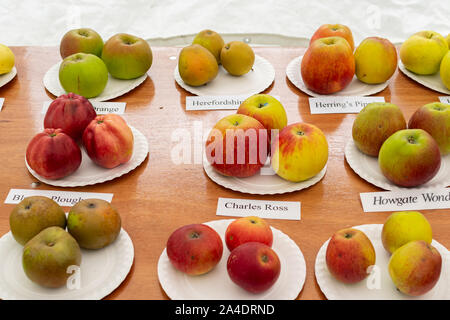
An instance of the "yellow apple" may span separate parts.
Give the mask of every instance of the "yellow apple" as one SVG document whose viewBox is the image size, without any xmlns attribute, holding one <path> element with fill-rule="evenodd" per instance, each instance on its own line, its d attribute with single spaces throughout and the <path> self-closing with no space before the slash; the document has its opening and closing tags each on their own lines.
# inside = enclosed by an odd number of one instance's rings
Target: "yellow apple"
<svg viewBox="0 0 450 320">
<path fill-rule="evenodd" d="M 5 74 L 10 72 L 14 66 L 15 62 L 15 57 L 13 53 L 10 48 L 5 45 L 1 44 L 0 45 L 0 74 Z"/>
<path fill-rule="evenodd" d="M 450 48 L 450 34 L 448 34 L 446 38 L 447 43 L 449 48 Z"/>
<path fill-rule="evenodd" d="M 410 37 L 401 45 L 400 52 L 400 58 L 406 69 L 420 75 L 429 75 L 437 73 L 439 70 L 440 64 L 442 59 L 448 50 L 448 44 L 444 37 L 438 33 L 433 31 L 423 31 L 416 33 Z"/>
<path fill-rule="evenodd" d="M 443 83 L 448 90 L 450 90 L 450 50 L 444 57 L 441 62 L 440 67 L 440 77 Z"/>
<path fill-rule="evenodd" d="M 385 82 L 391 78 L 397 67 L 397 52 L 395 46 L 387 39 L 376 37 L 368 37 L 362 41 L 355 51 L 354 55 L 355 57 L 355 74 L 360 81 L 370 84 L 377 84 Z"/>
<path fill-rule="evenodd" d="M 428 221 L 420 212 L 414 211 L 403 211 L 401 212 L 395 212 L 389 216 L 385 223 L 384 223 L 381 236 L 383 245 L 386 250 L 392 254 L 400 247 L 411 241 L 418 240 L 422 240 L 430 244 L 432 240 L 432 230 Z"/>
</svg>

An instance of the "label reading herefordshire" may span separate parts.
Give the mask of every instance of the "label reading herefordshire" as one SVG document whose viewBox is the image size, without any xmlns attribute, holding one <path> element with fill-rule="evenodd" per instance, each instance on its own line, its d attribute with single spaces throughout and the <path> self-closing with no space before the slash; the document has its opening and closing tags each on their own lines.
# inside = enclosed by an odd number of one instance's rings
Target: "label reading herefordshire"
<svg viewBox="0 0 450 320">
<path fill-rule="evenodd" d="M 309 98 L 309 101 L 311 114 L 323 114 L 346 113 L 358 113 L 368 104 L 374 102 L 385 102 L 384 97 L 370 97 L 348 96 L 329 96 L 325 97 L 313 97 Z"/>
<path fill-rule="evenodd" d="M 189 111 L 215 110 L 234 110 L 238 109 L 240 105 L 243 101 L 249 97 L 248 95 L 237 95 L 233 96 L 186 96 L 186 110 Z M 273 96 L 278 100 L 279 100 L 279 97 Z"/>
<path fill-rule="evenodd" d="M 94 101 L 90 103 L 92 103 L 93 107 L 97 114 L 112 114 L 110 113 L 119 114 L 125 114 L 126 102 L 104 102 Z M 44 114 L 46 113 L 52 101 L 47 101 L 43 103 L 43 107 L 41 113 Z"/>
<path fill-rule="evenodd" d="M 360 196 L 364 212 L 402 211 L 409 210 L 443 209 L 450 209 L 450 188 L 441 188 L 443 189 L 428 190 L 394 191 L 381 192 L 361 193 Z"/>
<path fill-rule="evenodd" d="M 237 217 L 256 216 L 263 218 L 271 219 L 294 220 L 300 220 L 301 216 L 301 203 L 299 202 L 275 201 L 255 200 L 224 198 L 219 198 L 218 201 L 216 215 L 223 216 L 233 216 Z"/>
<path fill-rule="evenodd" d="M 440 96 L 439 99 L 441 103 L 443 103 L 450 104 L 450 96 Z"/>
<path fill-rule="evenodd" d="M 5 203 L 8 204 L 17 204 L 27 197 L 32 196 L 43 196 L 51 198 L 61 206 L 72 206 L 78 202 L 85 199 L 101 199 L 106 201 L 111 202 L 114 194 L 108 193 L 92 193 L 80 192 L 58 191 L 44 190 L 22 189 L 11 189 L 6 198 Z"/>
</svg>

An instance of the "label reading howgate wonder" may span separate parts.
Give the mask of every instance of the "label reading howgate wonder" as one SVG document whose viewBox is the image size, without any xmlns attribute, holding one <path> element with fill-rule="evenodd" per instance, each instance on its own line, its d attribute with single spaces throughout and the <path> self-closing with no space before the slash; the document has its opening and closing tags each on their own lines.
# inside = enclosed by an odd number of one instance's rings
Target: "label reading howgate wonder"
<svg viewBox="0 0 450 320">
<path fill-rule="evenodd" d="M 123 114 L 125 113 L 126 103 L 124 102 L 102 102 L 94 101 L 90 103 L 92 103 L 93 107 L 97 114 L 112 114 L 110 113 L 119 114 Z M 46 113 L 52 101 L 47 101 L 43 103 L 43 107 L 41 113 L 44 114 Z"/>
</svg>

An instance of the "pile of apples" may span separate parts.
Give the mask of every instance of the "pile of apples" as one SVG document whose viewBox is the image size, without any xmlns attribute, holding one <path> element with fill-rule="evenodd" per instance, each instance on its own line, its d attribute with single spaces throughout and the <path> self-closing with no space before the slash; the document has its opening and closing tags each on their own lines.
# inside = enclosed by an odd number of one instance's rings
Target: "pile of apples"
<svg viewBox="0 0 450 320">
<path fill-rule="evenodd" d="M 197 87 L 204 85 L 213 80 L 217 75 L 219 70 L 220 63 L 226 71 L 231 75 L 236 76 L 241 76 L 248 73 L 252 69 L 255 59 L 255 55 L 251 47 L 243 41 L 232 41 L 226 44 L 220 34 L 211 30 L 207 29 L 198 33 L 194 38 L 192 44 L 183 48 L 179 54 L 178 65 L 178 69 L 181 79 L 188 85 Z"/>
<path fill-rule="evenodd" d="M 447 89 L 450 90 L 450 54 L 449 50 L 450 42 L 450 34 L 445 38 L 440 34 L 434 31 L 427 30 L 418 32 L 409 37 L 401 46 L 400 51 L 400 58 L 405 68 L 414 73 L 420 75 L 432 75 L 440 71 L 440 78 Z"/>
<path fill-rule="evenodd" d="M 123 118 L 115 114 L 97 115 L 90 101 L 82 96 L 73 93 L 69 93 L 53 100 L 46 113 L 44 120 L 44 131 L 34 136 L 27 146 L 26 155 L 27 162 L 31 169 L 44 178 L 54 180 L 63 178 L 75 172 L 80 166 L 82 159 L 82 154 L 79 144 L 83 145 L 91 160 L 98 165 L 105 168 L 113 168 L 129 161 L 133 153 L 134 137 L 131 129 Z"/>
<path fill-rule="evenodd" d="M 66 285 L 72 271 L 71 268 L 80 266 L 82 257 L 81 248 L 92 250 L 98 250 L 106 247 L 115 241 L 121 231 L 121 218 L 116 209 L 109 202 L 99 199 L 88 199 L 79 201 L 71 208 L 67 217 L 63 209 L 53 200 L 47 197 L 39 196 L 26 197 L 15 206 L 10 215 L 10 226 L 13 237 L 23 248 L 22 263 L 25 274 L 31 281 L 42 286 L 52 288 L 58 288 Z"/>
<path fill-rule="evenodd" d="M 439 171 L 441 164 L 441 157 L 450 153 L 450 105 L 438 102 L 427 104 L 417 109 L 409 120 L 407 129 L 405 117 L 399 107 L 390 103 L 372 103 L 363 108 L 354 121 L 352 129 L 352 137 L 357 148 L 365 154 L 378 158 L 378 163 L 381 171 L 387 179 L 397 185 L 404 187 L 414 187 L 430 181 Z"/>
<path fill-rule="evenodd" d="M 89 28 L 81 28 L 68 31 L 63 37 L 60 43 L 60 53 L 63 60 L 60 66 L 59 73 L 59 81 L 66 92 L 72 92 L 83 96 L 87 98 L 92 98 L 101 94 L 105 88 L 108 80 L 108 72 L 113 78 L 126 80 L 137 78 L 145 74 L 150 68 L 153 61 L 153 57 L 151 49 L 148 43 L 143 39 L 136 36 L 124 33 L 120 33 L 113 36 L 104 43 L 100 35 L 95 31 Z"/>
<path fill-rule="evenodd" d="M 319 128 L 311 124 L 305 123 L 296 123 L 287 125 L 287 117 L 283 105 L 275 98 L 266 94 L 256 94 L 243 101 L 236 113 L 223 118 L 214 125 L 207 139 L 205 149 L 207 159 L 213 168 L 222 175 L 243 178 L 252 176 L 258 173 L 270 155 L 272 168 L 281 178 L 294 182 L 304 181 L 314 176 L 322 170 L 328 161 L 328 144 L 325 136 Z"/>
<path fill-rule="evenodd" d="M 15 58 L 14 54 L 9 47 L 3 44 L 0 44 L 0 75 L 6 74 L 10 72 L 13 68 L 15 64 Z"/>
<path fill-rule="evenodd" d="M 441 254 L 431 245 L 432 237 L 432 230 L 428 220 L 418 211 L 404 211 L 391 214 L 383 225 L 381 236 L 383 246 L 391 255 L 388 265 L 388 271 L 391 279 L 398 290 L 403 293 L 410 296 L 420 296 L 430 291 L 436 284 L 440 277 L 442 262 Z M 375 251 L 372 243 L 365 233 L 357 229 L 350 228 L 337 231 L 329 241 L 326 252 L 326 262 L 328 270 L 338 280 L 347 284 L 357 283 L 365 279 L 370 272 L 370 267 L 375 265 L 376 259 Z"/>
<path fill-rule="evenodd" d="M 277 282 L 281 269 L 280 260 L 276 252 L 271 248 L 273 241 L 273 234 L 270 226 L 264 219 L 252 216 L 237 219 L 230 223 L 225 232 L 225 243 L 230 252 L 227 261 L 227 272 L 231 280 L 240 287 L 251 293 L 260 293 L 268 290 Z M 168 239 L 166 248 L 168 257 L 172 265 L 178 270 L 192 276 L 202 275 L 212 270 L 221 260 L 223 253 L 223 243 L 219 234 L 212 228 L 204 224 L 191 224 L 179 228 L 172 233 Z"/>
<path fill-rule="evenodd" d="M 301 75 L 304 83 L 307 88 L 319 94 L 332 94 L 340 91 L 349 85 L 355 75 L 362 82 L 369 84 L 376 84 L 383 83 L 390 79 L 394 73 L 397 67 L 397 52 L 395 47 L 388 39 L 377 37 L 371 37 L 365 38 L 355 50 L 353 36 L 349 27 L 341 24 L 324 24 L 316 30 L 311 39 L 308 47 L 302 59 L 301 68 Z"/>
</svg>

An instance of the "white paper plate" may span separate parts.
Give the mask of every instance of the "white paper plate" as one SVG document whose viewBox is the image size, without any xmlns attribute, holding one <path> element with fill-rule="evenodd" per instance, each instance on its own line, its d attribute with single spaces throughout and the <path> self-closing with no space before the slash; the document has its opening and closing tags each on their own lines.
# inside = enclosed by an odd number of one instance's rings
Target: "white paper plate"
<svg viewBox="0 0 450 320">
<path fill-rule="evenodd" d="M 265 59 L 255 54 L 255 61 L 252 70 L 246 74 L 238 77 L 230 75 L 220 64 L 218 74 L 215 79 L 205 85 L 198 87 L 190 86 L 184 83 L 179 74 L 178 65 L 174 68 L 174 77 L 176 81 L 181 87 L 189 92 L 199 96 L 234 95 L 238 95 L 249 96 L 260 93 L 269 87 L 275 79 L 275 71 L 272 65 Z"/>
<path fill-rule="evenodd" d="M 400 60 L 399 59 L 398 67 L 406 76 L 424 86 L 428 88 L 444 94 L 450 95 L 450 90 L 447 89 L 443 83 L 440 77 L 440 73 L 439 70 L 436 74 L 432 75 L 419 75 L 412 72 L 406 69 L 406 68 Z"/>
<path fill-rule="evenodd" d="M 369 156 L 359 151 L 354 143 L 352 139 L 347 144 L 345 148 L 345 157 L 348 163 L 355 173 L 368 182 L 385 190 L 391 191 L 396 190 L 422 190 L 442 188 L 450 185 L 450 156 L 442 157 L 440 170 L 433 179 L 422 185 L 412 188 L 403 187 L 396 185 L 387 179 L 382 173 L 379 167 L 378 158 Z"/>
<path fill-rule="evenodd" d="M 148 75 L 147 73 L 142 76 L 135 79 L 127 80 L 123 80 L 117 79 L 108 74 L 108 80 L 107 84 L 105 88 L 101 94 L 88 100 L 93 101 L 105 101 L 113 99 L 122 95 L 132 90 L 144 82 Z M 62 87 L 59 80 L 59 69 L 61 62 L 59 62 L 52 66 L 46 73 L 43 79 L 44 86 L 49 92 L 58 97 L 59 96 L 67 93 Z"/>
<path fill-rule="evenodd" d="M 170 262 L 165 248 L 158 261 L 158 275 L 160 283 L 167 295 L 174 300 L 250 300 L 291 300 L 296 298 L 302 289 L 305 281 L 306 273 L 306 265 L 302 252 L 295 242 L 282 232 L 272 227 L 273 236 L 274 238 L 272 247 L 279 257 L 281 265 L 281 270 L 279 278 L 273 286 L 265 292 L 257 294 L 252 294 L 241 288 L 232 282 L 228 275 L 226 266 L 229 252 L 223 239 L 227 227 L 235 219 L 229 219 L 225 220 L 218 220 L 204 223 L 218 232 L 222 239 L 224 248 L 222 259 L 216 267 L 206 274 L 199 276 L 190 276 L 183 273 L 174 268 Z"/>
<path fill-rule="evenodd" d="M 112 292 L 121 284 L 128 274 L 132 266 L 134 257 L 134 249 L 133 244 L 129 236 L 123 228 L 115 242 L 104 248 L 99 250 L 88 250 L 82 249 L 82 262 L 80 267 L 81 285 L 81 289 L 69 289 L 65 286 L 57 289 L 43 287 L 34 283 L 28 279 L 23 270 L 22 261 L 23 246 L 17 243 L 10 232 L 4 235 L 0 240 L 0 280 L 0 299 L 12 300 L 98 300 L 103 298 Z"/>
<path fill-rule="evenodd" d="M 46 179 L 37 174 L 34 170 L 30 168 L 25 158 L 26 167 L 32 175 L 40 181 L 50 185 L 64 187 L 71 187 L 91 185 L 100 183 L 114 179 L 123 175 L 135 169 L 144 161 L 148 154 L 149 149 L 147 140 L 143 134 L 132 126 L 130 126 L 134 136 L 134 143 L 133 154 L 130 160 L 126 163 L 111 169 L 106 169 L 95 164 L 89 157 L 83 148 L 81 148 L 82 156 L 82 161 L 80 167 L 72 174 L 61 179 L 55 180 Z"/>
<path fill-rule="evenodd" d="M 383 83 L 379 84 L 367 84 L 360 81 L 354 76 L 351 82 L 342 90 L 338 92 L 331 94 L 335 96 L 368 96 L 379 92 L 385 89 L 389 85 L 389 80 Z M 291 83 L 292 83 L 299 89 L 310 96 L 316 97 L 331 96 L 329 95 L 322 95 L 314 92 L 308 89 L 305 85 L 301 76 L 301 63 L 303 55 L 292 60 L 288 65 L 286 69 L 286 74 Z"/>
<path fill-rule="evenodd" d="M 0 75 L 0 87 L 1 87 L 8 83 L 17 75 L 17 71 L 16 67 L 12 67 L 14 68 L 8 73 Z"/>
<path fill-rule="evenodd" d="M 243 193 L 264 195 L 269 194 L 279 194 L 297 191 L 307 188 L 319 182 L 325 175 L 327 167 L 326 165 L 317 175 L 307 180 L 300 182 L 294 182 L 288 181 L 278 176 L 273 170 L 270 164 L 270 157 L 267 161 L 266 164 L 262 167 L 260 172 L 252 176 L 244 178 L 231 177 L 225 176 L 217 172 L 210 164 L 205 156 L 203 160 L 203 166 L 208 177 L 216 183 L 226 188 Z"/>
<path fill-rule="evenodd" d="M 379 288 L 373 287 L 377 282 L 371 280 L 372 275 L 358 283 L 352 284 L 346 284 L 339 281 L 332 276 L 327 267 L 326 262 L 326 251 L 329 241 L 324 242 L 317 255 L 315 265 L 315 273 L 316 279 L 322 291 L 329 300 L 389 300 L 412 299 L 424 300 L 427 299 L 450 299 L 450 257 L 447 249 L 436 241 L 432 240 L 432 245 L 438 250 L 442 258 L 442 266 L 440 278 L 434 288 L 424 295 L 417 297 L 411 297 L 404 294 L 397 290 L 389 275 L 388 266 L 390 255 L 384 248 L 381 241 L 381 236 L 382 224 L 370 224 L 352 227 L 364 232 L 371 241 L 374 247 L 376 254 L 376 265 L 378 268 L 380 279 Z M 371 286 L 368 286 L 368 280 Z M 373 276 L 372 280 L 377 277 Z"/>
</svg>

